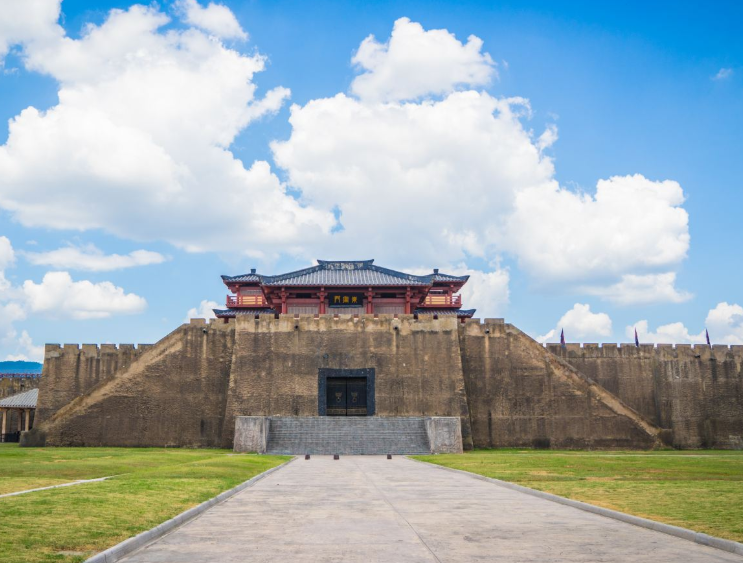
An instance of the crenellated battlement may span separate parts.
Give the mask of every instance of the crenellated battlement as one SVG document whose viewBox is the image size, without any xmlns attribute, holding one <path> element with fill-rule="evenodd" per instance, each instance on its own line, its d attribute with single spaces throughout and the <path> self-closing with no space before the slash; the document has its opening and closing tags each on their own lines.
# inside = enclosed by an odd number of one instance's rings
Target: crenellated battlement
<svg viewBox="0 0 743 563">
<path fill-rule="evenodd" d="M 563 346 L 558 343 L 549 343 L 544 345 L 549 351 L 558 356 L 566 358 L 582 358 L 586 359 L 615 358 L 653 359 L 662 361 L 678 359 L 694 359 L 723 361 L 732 359 L 743 363 L 743 345 L 714 345 L 710 348 L 709 346 L 700 344 L 695 345 L 687 344 L 641 344 L 637 346 L 633 343 L 606 343 L 602 344 L 592 343 L 567 343 Z"/>
</svg>

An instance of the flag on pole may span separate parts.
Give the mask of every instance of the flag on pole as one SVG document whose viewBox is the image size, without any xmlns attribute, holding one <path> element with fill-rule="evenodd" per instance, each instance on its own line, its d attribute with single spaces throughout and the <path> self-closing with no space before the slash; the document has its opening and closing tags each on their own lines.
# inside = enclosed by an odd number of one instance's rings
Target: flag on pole
<svg viewBox="0 0 743 563">
<path fill-rule="evenodd" d="M 712 346 L 710 342 L 710 338 L 709 336 L 708 329 L 705 329 L 706 336 L 706 340 L 707 344 L 710 349 L 712 348 Z"/>
<path fill-rule="evenodd" d="M 639 341 L 638 334 L 636 329 L 636 327 L 634 331 L 635 345 L 638 349 L 639 347 Z"/>
<path fill-rule="evenodd" d="M 564 334 L 564 329 L 561 329 L 561 333 L 560 342 L 562 348 L 565 348 L 566 346 Z"/>
</svg>

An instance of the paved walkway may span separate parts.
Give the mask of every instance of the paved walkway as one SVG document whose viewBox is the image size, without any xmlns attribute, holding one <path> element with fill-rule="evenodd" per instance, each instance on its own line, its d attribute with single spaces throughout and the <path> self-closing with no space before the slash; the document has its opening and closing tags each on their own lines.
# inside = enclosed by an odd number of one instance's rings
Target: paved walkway
<svg viewBox="0 0 743 563">
<path fill-rule="evenodd" d="M 336 562 L 510 562 L 664 562 L 703 563 L 743 561 L 742 557 L 517 492 L 491 483 L 402 458 L 368 457 L 355 457 L 298 459 L 125 560 L 129 563 Z"/>
</svg>

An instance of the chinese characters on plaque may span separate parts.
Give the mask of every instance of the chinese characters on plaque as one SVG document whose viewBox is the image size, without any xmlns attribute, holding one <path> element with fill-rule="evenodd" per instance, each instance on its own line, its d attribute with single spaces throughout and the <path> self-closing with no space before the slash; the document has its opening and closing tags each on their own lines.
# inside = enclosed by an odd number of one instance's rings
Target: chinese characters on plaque
<svg viewBox="0 0 743 563">
<path fill-rule="evenodd" d="M 328 293 L 328 307 L 362 307 L 363 305 L 364 293 Z"/>
</svg>

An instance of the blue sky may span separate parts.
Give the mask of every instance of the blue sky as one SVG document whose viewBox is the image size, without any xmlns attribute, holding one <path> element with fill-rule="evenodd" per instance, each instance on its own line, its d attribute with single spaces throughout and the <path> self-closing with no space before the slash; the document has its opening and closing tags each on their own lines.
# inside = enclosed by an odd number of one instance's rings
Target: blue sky
<svg viewBox="0 0 743 563">
<path fill-rule="evenodd" d="M 734 257 L 743 240 L 740 217 L 743 206 L 743 46 L 738 27 L 743 11 L 739 2 L 688 3 L 592 2 L 227 2 L 209 5 L 186 0 L 137 7 L 129 2 L 34 1 L 6 0 L 0 11 L 0 222 L 0 359 L 37 358 L 43 342 L 154 342 L 183 321 L 188 312 L 225 299 L 220 273 L 237 274 L 253 267 L 270 274 L 306 266 L 314 259 L 376 258 L 379 264 L 415 271 L 437 268 L 473 276 L 464 299 L 484 316 L 502 316 L 534 336 L 554 341 L 564 326 L 568 341 L 628 341 L 627 328 L 638 327 L 643 341 L 695 342 L 708 326 L 713 342 L 743 343 L 743 265 Z"/>
</svg>

